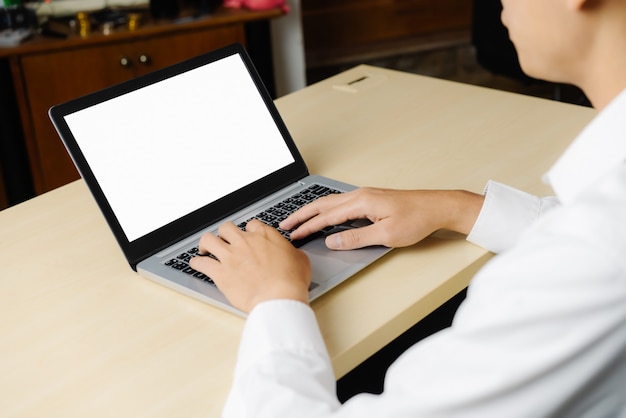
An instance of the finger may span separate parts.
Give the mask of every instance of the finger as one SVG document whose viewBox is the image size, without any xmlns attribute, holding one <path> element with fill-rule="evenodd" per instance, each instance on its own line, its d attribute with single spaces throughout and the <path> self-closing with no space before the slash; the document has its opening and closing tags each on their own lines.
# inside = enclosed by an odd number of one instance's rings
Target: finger
<svg viewBox="0 0 626 418">
<path fill-rule="evenodd" d="M 322 207 L 323 203 L 320 199 L 316 201 L 308 204 L 299 209 L 280 222 L 279 227 L 284 230 L 291 230 L 306 221 L 322 212 Z"/>
<path fill-rule="evenodd" d="M 328 209 L 322 213 L 306 221 L 297 227 L 290 235 L 292 239 L 301 239 L 328 226 L 339 225 L 347 221 L 357 219 L 369 219 L 358 200 L 352 199 L 342 204 Z"/>
<path fill-rule="evenodd" d="M 252 220 L 246 224 L 246 231 L 251 232 L 255 232 L 259 231 L 263 229 L 274 229 L 257 219 Z"/>
<path fill-rule="evenodd" d="M 384 245 L 389 246 L 387 240 L 388 235 L 385 227 L 380 223 L 372 224 L 364 227 L 347 230 L 330 235 L 326 238 L 325 243 L 329 249 L 338 250 L 351 250 L 376 245 Z"/>
<path fill-rule="evenodd" d="M 204 259 L 211 259 L 218 262 L 224 257 L 225 252 L 225 246 L 229 244 L 225 242 L 225 241 L 211 233 L 205 233 L 200 239 L 198 243 L 198 252 L 196 256 L 199 260 Z M 190 262 L 190 264 L 195 270 L 199 270 L 194 267 Z"/>
<path fill-rule="evenodd" d="M 211 273 L 213 269 L 217 267 L 220 263 L 218 259 L 207 256 L 197 255 L 199 256 L 192 257 L 189 262 L 190 266 L 195 270 L 203 273 L 211 277 L 212 275 Z"/>
<path fill-rule="evenodd" d="M 210 254 L 220 259 L 218 254 L 223 254 L 223 248 L 229 244 L 220 237 L 215 235 L 212 233 L 206 233 L 200 238 L 198 245 L 198 250 L 199 256 L 207 256 Z"/>
<path fill-rule="evenodd" d="M 247 224 L 246 229 L 247 232 L 255 234 L 259 234 L 265 238 L 273 241 L 279 243 L 283 243 L 291 246 L 288 241 L 284 239 L 283 235 L 275 228 L 268 225 L 258 220 L 254 220 Z"/>
<path fill-rule="evenodd" d="M 199 255 L 207 255 L 211 254 L 221 260 L 228 250 L 228 247 L 239 239 L 239 234 L 243 232 L 232 223 L 227 222 L 223 224 L 218 228 L 217 235 L 210 233 L 204 234 L 201 238 L 198 245 L 199 251 Z"/>
<path fill-rule="evenodd" d="M 200 238 L 198 245 L 198 255 L 190 259 L 189 263 L 192 268 L 209 276 L 212 276 L 212 270 L 220 263 L 218 254 L 222 254 L 222 247 L 228 244 L 212 233 L 206 233 Z"/>
<path fill-rule="evenodd" d="M 218 229 L 218 237 L 224 241 L 228 244 L 233 244 L 237 242 L 240 238 L 243 231 L 238 227 L 231 222 L 222 223 Z"/>
</svg>

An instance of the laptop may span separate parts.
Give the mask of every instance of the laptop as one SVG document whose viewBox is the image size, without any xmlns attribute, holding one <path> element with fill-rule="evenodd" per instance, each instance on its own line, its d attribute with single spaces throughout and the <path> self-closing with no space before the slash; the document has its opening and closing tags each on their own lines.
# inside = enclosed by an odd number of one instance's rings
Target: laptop
<svg viewBox="0 0 626 418">
<path fill-rule="evenodd" d="M 82 177 L 91 191 L 131 268 L 141 275 L 182 293 L 240 315 L 245 315 L 231 305 L 209 277 L 190 268 L 187 261 L 197 253 L 198 240 L 206 232 L 215 233 L 222 222 L 233 222 L 243 228 L 250 219 L 257 218 L 273 226 L 299 206 L 326 194 L 348 192 L 356 186 L 309 173 L 305 163 L 244 48 L 238 43 L 50 108 L 49 116 Z M 357 220 L 343 225 L 328 228 L 305 242 L 293 243 L 308 254 L 312 268 L 311 300 L 317 298 L 388 252 L 386 247 L 372 247 L 351 251 L 333 251 L 326 248 L 323 237 L 340 229 L 362 227 L 367 221 Z M 280 231 L 288 240 L 290 231 Z"/>
</svg>

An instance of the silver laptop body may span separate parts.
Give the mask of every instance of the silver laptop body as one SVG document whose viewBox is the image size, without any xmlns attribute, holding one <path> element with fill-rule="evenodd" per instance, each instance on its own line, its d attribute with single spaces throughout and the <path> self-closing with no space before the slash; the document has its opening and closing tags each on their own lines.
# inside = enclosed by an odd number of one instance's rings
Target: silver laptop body
<svg viewBox="0 0 626 418">
<path fill-rule="evenodd" d="M 240 225 L 276 205 L 312 196 L 312 191 L 329 190 L 333 193 L 353 190 L 355 186 L 308 173 L 306 166 L 278 112 L 243 47 L 236 44 L 53 107 L 49 115 L 78 170 L 90 189 L 131 267 L 141 275 L 190 296 L 243 316 L 243 313 L 233 308 L 209 278 L 184 266 L 195 250 L 199 237 L 206 232 L 215 233 L 219 225 L 228 220 Z M 328 229 L 300 247 L 310 258 L 313 272 L 310 299 L 315 299 L 385 254 L 389 248 L 373 247 L 351 251 L 331 251 L 326 248 L 323 238 L 338 229 L 363 226 L 364 221 L 359 221 Z"/>
</svg>

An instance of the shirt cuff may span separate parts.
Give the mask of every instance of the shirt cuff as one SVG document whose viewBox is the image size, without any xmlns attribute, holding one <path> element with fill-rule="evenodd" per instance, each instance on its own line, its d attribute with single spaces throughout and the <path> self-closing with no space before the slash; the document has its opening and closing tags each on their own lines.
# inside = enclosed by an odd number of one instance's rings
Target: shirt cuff
<svg viewBox="0 0 626 418">
<path fill-rule="evenodd" d="M 313 310 L 307 305 L 301 302 L 290 300 L 274 300 L 261 303 L 254 308 L 249 314 L 245 324 L 240 344 L 235 376 L 243 372 L 271 353 L 278 351 L 313 351 L 327 358 L 327 351 Z"/>
<path fill-rule="evenodd" d="M 497 182 L 489 181 L 485 189 L 485 201 L 473 228 L 466 239 L 471 242 L 495 253 L 500 253 L 510 248 L 518 241 L 520 237 L 539 216 L 548 209 L 557 205 L 558 201 L 554 198 L 541 198 Z"/>
</svg>

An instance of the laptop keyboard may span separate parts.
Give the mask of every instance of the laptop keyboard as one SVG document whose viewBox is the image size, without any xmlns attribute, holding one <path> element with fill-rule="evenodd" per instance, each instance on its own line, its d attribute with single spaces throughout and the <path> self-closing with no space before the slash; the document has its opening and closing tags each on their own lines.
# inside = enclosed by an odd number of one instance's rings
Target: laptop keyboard
<svg viewBox="0 0 626 418">
<path fill-rule="evenodd" d="M 254 219 L 257 219 L 266 224 L 273 227 L 294 245 L 298 248 L 323 234 L 323 232 L 311 235 L 302 240 L 291 240 L 290 235 L 290 231 L 283 230 L 278 227 L 279 223 L 301 207 L 323 196 L 341 193 L 340 191 L 325 186 L 314 184 L 267 209 L 259 213 L 245 221 L 237 225 L 240 229 L 245 230 L 247 223 Z M 214 285 L 214 282 L 206 275 L 191 268 L 189 264 L 190 259 L 198 254 L 199 248 L 195 246 L 183 252 L 174 258 L 167 260 L 164 264 L 198 279 Z"/>
</svg>

